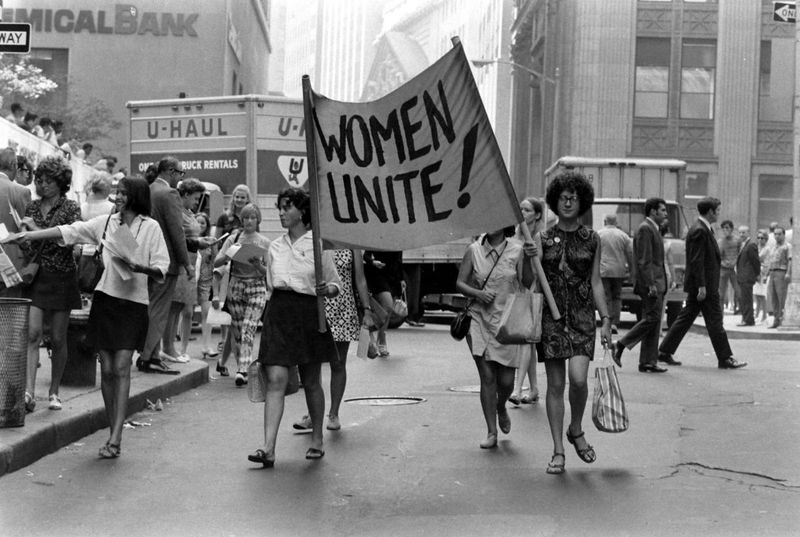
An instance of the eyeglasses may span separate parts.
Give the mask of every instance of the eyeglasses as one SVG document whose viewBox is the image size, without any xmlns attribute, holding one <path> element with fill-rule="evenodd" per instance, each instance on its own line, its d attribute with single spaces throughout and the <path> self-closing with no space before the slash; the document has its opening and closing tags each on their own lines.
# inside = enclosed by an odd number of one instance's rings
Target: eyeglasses
<svg viewBox="0 0 800 537">
<path fill-rule="evenodd" d="M 185 171 L 183 170 L 173 169 L 172 172 L 176 174 L 180 177 L 184 177 L 185 175 Z"/>
<path fill-rule="evenodd" d="M 559 202 L 563 204 L 570 203 L 575 203 L 579 200 L 577 195 L 570 195 L 572 196 L 565 195 L 561 195 L 559 198 Z"/>
</svg>

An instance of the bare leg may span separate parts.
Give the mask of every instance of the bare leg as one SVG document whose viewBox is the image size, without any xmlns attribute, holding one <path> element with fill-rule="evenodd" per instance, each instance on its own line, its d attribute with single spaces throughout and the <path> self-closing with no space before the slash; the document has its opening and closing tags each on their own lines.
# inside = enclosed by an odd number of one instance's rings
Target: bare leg
<svg viewBox="0 0 800 537">
<path fill-rule="evenodd" d="M 116 350 L 113 356 L 113 362 L 112 366 L 115 386 L 113 397 L 113 420 L 111 424 L 110 444 L 121 445 L 121 437 L 123 429 L 124 421 L 127 415 L 127 407 L 130 389 L 130 372 L 133 350 Z"/>
<path fill-rule="evenodd" d="M 563 422 L 565 409 L 564 402 L 564 395 L 566 376 L 566 366 L 565 361 L 559 360 L 546 360 L 545 365 L 547 380 L 546 407 L 547 415 L 554 447 L 554 453 L 564 454 L 563 433 Z"/>
<path fill-rule="evenodd" d="M 27 367 L 26 390 L 31 396 L 35 395 L 35 385 L 37 369 L 40 355 L 40 347 L 42 336 L 44 311 L 39 308 L 32 306 L 29 309 L 29 322 L 27 352 Z"/>
<path fill-rule="evenodd" d="M 394 301 L 391 293 L 385 291 L 377 294 L 376 298 L 387 313 L 386 321 L 378 330 L 378 335 L 377 339 L 378 345 L 386 345 L 386 333 L 391 316 L 391 313 L 393 309 Z"/>
<path fill-rule="evenodd" d="M 70 311 L 53 311 L 51 315 L 50 326 L 50 338 L 52 350 L 52 362 L 51 379 L 49 395 L 58 395 L 60 384 L 65 368 L 68 356 L 67 341 L 67 335 Z"/>
<path fill-rule="evenodd" d="M 350 343 L 346 341 L 342 342 L 337 341 L 336 345 L 339 358 L 338 362 L 330 362 L 331 373 L 330 384 L 331 403 L 329 415 L 338 417 L 339 413 L 339 409 L 345 390 L 347 377 L 346 366 L 346 360 Z"/>
<path fill-rule="evenodd" d="M 325 401 L 324 400 L 324 392 L 320 383 L 321 363 L 311 363 L 299 367 L 299 371 L 305 395 L 308 410 L 312 423 L 312 443 L 311 447 L 322 450 L 323 444 L 323 425 Z"/>
<path fill-rule="evenodd" d="M 527 371 L 529 382 L 529 396 L 532 400 L 538 398 L 539 394 L 537 376 L 537 357 L 535 344 L 530 346 L 531 351 Z M 523 371 L 522 366 L 519 371 Z"/>
<path fill-rule="evenodd" d="M 174 345 L 175 339 L 177 332 L 177 324 L 179 315 L 183 306 L 181 303 L 173 302 L 171 304 L 164 331 L 162 335 L 162 352 L 174 357 L 177 355 Z"/>
<path fill-rule="evenodd" d="M 288 381 L 288 368 L 281 366 L 266 366 L 267 383 L 266 390 L 266 399 L 264 409 L 264 449 L 268 456 L 274 456 L 278 431 L 283 414 L 284 408 L 284 402 L 286 386 Z"/>
<path fill-rule="evenodd" d="M 521 355 L 519 368 L 516 371 L 516 376 L 512 394 L 517 401 L 520 399 L 526 371 L 528 371 L 531 360 L 532 345 L 528 345 L 527 348 L 521 351 Z"/>
<path fill-rule="evenodd" d="M 109 351 L 103 350 L 99 350 L 101 373 L 101 391 L 107 418 L 110 430 L 114 421 L 115 412 L 114 407 L 116 387 L 116 380 L 113 369 L 113 354 Z"/>
<path fill-rule="evenodd" d="M 207 320 L 211 305 L 210 301 L 205 301 L 201 303 L 201 320 L 202 346 L 203 352 L 209 351 L 216 352 L 216 349 L 211 349 L 211 341 L 212 327 L 208 324 Z"/>
<path fill-rule="evenodd" d="M 194 305 L 184 304 L 180 314 L 180 322 L 181 350 L 180 354 L 187 354 L 188 347 L 191 334 L 192 319 L 194 311 Z"/>
<path fill-rule="evenodd" d="M 494 367 L 481 356 L 472 355 L 479 373 L 480 383 L 480 398 L 482 409 L 486 423 L 488 436 L 492 435 L 497 436 L 497 416 L 498 396 L 496 371 Z"/>
</svg>

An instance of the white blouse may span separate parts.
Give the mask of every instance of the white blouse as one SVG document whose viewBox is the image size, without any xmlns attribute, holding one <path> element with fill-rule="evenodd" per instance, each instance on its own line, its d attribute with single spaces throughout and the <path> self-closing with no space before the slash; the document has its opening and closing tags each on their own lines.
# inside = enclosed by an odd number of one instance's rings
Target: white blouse
<svg viewBox="0 0 800 537">
<path fill-rule="evenodd" d="M 161 279 L 166 275 L 170 262 L 169 255 L 160 225 L 154 220 L 148 217 L 137 216 L 131 223 L 130 229 L 138 245 L 134 262 L 161 271 Z M 132 278 L 124 280 L 112 266 L 111 254 L 104 247 L 102 257 L 105 268 L 96 289 L 110 296 L 149 305 L 148 286 L 148 275 L 141 273 L 134 273 Z M 85 222 L 79 221 L 69 225 L 57 226 L 62 235 L 59 245 L 80 244 L 92 244 L 99 245 L 108 219 L 107 236 L 114 233 L 122 225 L 120 214 L 115 214 L 110 217 L 102 215 Z"/>
<path fill-rule="evenodd" d="M 316 287 L 312 232 L 309 231 L 292 243 L 287 233 L 270 243 L 268 258 L 268 285 L 269 289 L 290 290 L 298 293 L 316 296 Z M 331 251 L 322 251 L 323 278 L 327 283 L 335 285 L 341 293 L 341 282 L 335 267 Z"/>
</svg>

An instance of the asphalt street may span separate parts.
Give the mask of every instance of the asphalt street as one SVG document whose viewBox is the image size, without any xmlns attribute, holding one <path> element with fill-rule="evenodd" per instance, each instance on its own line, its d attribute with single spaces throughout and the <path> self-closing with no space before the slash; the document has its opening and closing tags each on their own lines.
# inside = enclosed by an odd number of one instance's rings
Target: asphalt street
<svg viewBox="0 0 800 537">
<path fill-rule="evenodd" d="M 587 410 L 584 428 L 599 457 L 592 466 L 582 463 L 568 444 L 565 475 L 544 474 L 552 449 L 543 402 L 512 409 L 512 433 L 502 436 L 497 450 L 479 450 L 485 431 L 477 393 L 478 376 L 465 344 L 452 342 L 445 326 L 405 327 L 389 333 L 389 359 L 356 359 L 354 344 L 348 360 L 348 398 L 395 396 L 422 399 L 418 404 L 389 405 L 387 400 L 345 402 L 341 409 L 342 431 L 325 433 L 325 457 L 317 462 L 303 459 L 310 437 L 293 432 L 290 424 L 306 412 L 302 393 L 288 397 L 273 469 L 264 471 L 246 460 L 247 454 L 262 445 L 262 405 L 249 403 L 244 390 L 212 372 L 211 382 L 165 401 L 164 411 L 144 411 L 131 418 L 138 426 L 124 430 L 121 459 L 99 461 L 96 450 L 107 440 L 107 429 L 91 435 L 0 479 L 0 534 L 18 536 L 295 536 L 463 536 L 467 535 L 538 536 L 600 535 L 605 536 L 784 536 L 800 534 L 800 467 L 797 463 L 800 366 L 794 341 L 732 340 L 736 357 L 751 364 L 743 370 L 718 371 L 707 337 L 690 333 L 675 356 L 685 364 L 659 376 L 637 372 L 637 349 L 624 355 L 620 378 L 631 421 L 630 431 L 615 435 L 597 432 Z M 539 389 L 545 389 L 544 369 L 540 364 Z"/>
</svg>

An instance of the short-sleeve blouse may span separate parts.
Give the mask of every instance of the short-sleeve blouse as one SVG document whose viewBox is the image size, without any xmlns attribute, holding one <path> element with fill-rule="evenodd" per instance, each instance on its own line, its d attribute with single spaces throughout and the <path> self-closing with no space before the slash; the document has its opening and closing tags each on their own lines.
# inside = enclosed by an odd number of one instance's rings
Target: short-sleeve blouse
<svg viewBox="0 0 800 537">
<path fill-rule="evenodd" d="M 76 266 L 72 246 L 59 246 L 57 239 L 49 239 L 37 243 L 20 245 L 27 258 L 32 258 L 41 246 L 41 253 L 39 262 L 42 267 L 53 272 L 70 272 L 76 270 Z M 62 195 L 46 216 L 41 214 L 42 199 L 38 199 L 31 202 L 26 209 L 25 216 L 32 217 L 36 225 L 43 229 L 56 226 L 68 225 L 81 220 L 81 212 L 78 203 Z"/>
</svg>

